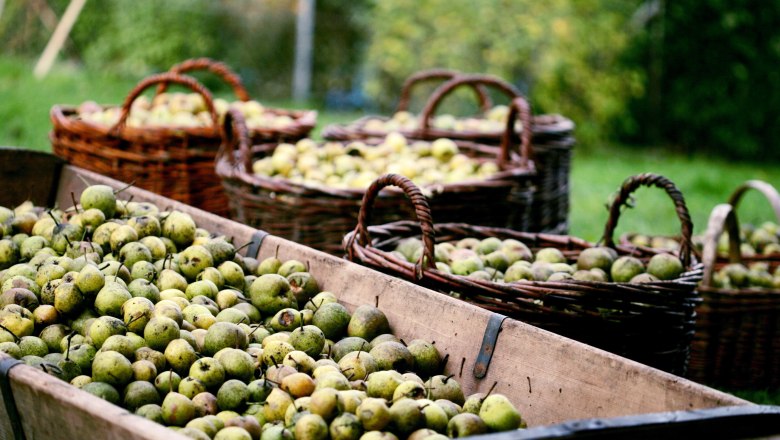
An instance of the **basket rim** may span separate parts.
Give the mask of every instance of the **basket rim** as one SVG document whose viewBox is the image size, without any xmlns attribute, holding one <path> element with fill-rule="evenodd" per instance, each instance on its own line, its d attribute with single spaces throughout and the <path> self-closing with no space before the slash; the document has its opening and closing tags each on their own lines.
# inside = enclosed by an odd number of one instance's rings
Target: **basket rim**
<svg viewBox="0 0 780 440">
<path fill-rule="evenodd" d="M 79 107 L 71 105 L 55 104 L 50 111 L 50 118 L 55 129 L 73 130 L 77 129 L 84 130 L 90 130 L 99 135 L 116 137 L 112 132 L 113 126 L 94 123 L 77 117 Z M 167 135 L 172 137 L 190 135 L 205 137 L 221 138 L 218 127 L 209 126 L 189 127 L 170 125 L 162 125 L 160 126 L 139 127 L 125 126 L 118 137 L 127 139 L 135 137 L 142 137 L 147 136 L 151 133 L 158 135 Z M 250 129 L 250 133 L 280 133 L 289 134 L 293 131 L 307 133 L 315 127 L 318 114 L 317 110 L 296 110 L 266 107 L 266 110 L 282 116 L 295 116 L 293 123 L 281 128 L 261 127 Z M 121 108 L 121 105 L 105 104 L 97 104 L 104 110 L 110 108 Z"/>
<path fill-rule="evenodd" d="M 322 195 L 350 199 L 362 199 L 368 189 L 339 188 L 309 184 L 304 182 L 294 182 L 289 179 L 266 176 L 246 172 L 236 165 L 230 163 L 227 154 L 238 154 L 233 152 L 226 152 L 217 156 L 215 167 L 217 175 L 227 181 L 239 181 L 247 185 L 278 191 L 282 190 L 299 196 L 312 197 Z M 432 195 L 453 192 L 466 192 L 489 187 L 510 187 L 518 185 L 517 178 L 531 178 L 537 175 L 536 167 L 533 161 L 529 159 L 525 167 L 515 161 L 510 162 L 513 166 L 507 170 L 495 174 L 486 179 L 462 181 L 451 183 L 424 185 L 422 189 Z M 268 142 L 252 146 L 251 151 L 252 158 L 259 151 L 272 149 L 280 144 Z M 497 148 L 498 147 L 466 141 L 455 140 L 459 147 L 471 147 L 475 150 L 479 147 Z M 379 197 L 397 197 L 403 193 L 399 188 L 385 188 Z M 335 141 L 317 141 L 318 146 Z M 341 141 L 345 143 L 352 141 Z"/>
</svg>

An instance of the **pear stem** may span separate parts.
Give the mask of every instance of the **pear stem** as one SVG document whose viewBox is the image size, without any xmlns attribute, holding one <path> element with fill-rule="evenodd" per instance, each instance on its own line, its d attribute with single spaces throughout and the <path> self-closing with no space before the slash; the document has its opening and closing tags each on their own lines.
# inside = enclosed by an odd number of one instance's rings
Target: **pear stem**
<svg viewBox="0 0 780 440">
<path fill-rule="evenodd" d="M 16 343 L 20 342 L 20 338 L 13 332 L 9 329 L 3 325 L 0 324 L 0 329 L 2 329 L 6 331 L 11 334 L 16 342 Z"/>
<path fill-rule="evenodd" d="M 497 385 L 498 382 L 496 380 L 494 383 L 488 391 L 484 398 L 481 400 L 485 401 L 483 400 L 488 397 L 494 390 Z"/>
<path fill-rule="evenodd" d="M 80 214 L 79 207 L 78 209 L 78 204 L 76 201 L 75 197 L 75 193 L 72 191 L 71 190 L 70 195 L 73 203 L 73 207 L 77 214 Z"/>
<path fill-rule="evenodd" d="M 113 191 L 115 195 L 120 193 L 126 190 L 135 185 L 135 181 L 133 181 L 126 185 L 126 186 L 119 189 Z"/>
</svg>

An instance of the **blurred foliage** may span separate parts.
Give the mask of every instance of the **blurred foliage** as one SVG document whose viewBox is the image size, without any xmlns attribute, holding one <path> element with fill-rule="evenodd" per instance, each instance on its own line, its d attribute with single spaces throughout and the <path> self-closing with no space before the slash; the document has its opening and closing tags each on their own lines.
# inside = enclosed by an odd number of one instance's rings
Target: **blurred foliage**
<svg viewBox="0 0 780 440">
<path fill-rule="evenodd" d="M 665 13 L 663 17 L 663 46 L 661 78 L 661 140 L 684 145 L 689 151 L 712 151 L 730 158 L 748 158 L 756 160 L 780 160 L 780 150 L 775 146 L 780 133 L 780 63 L 780 2 L 756 0 L 676 0 L 665 2 Z"/>
<path fill-rule="evenodd" d="M 404 79 L 417 70 L 438 67 L 494 74 L 514 84 L 531 98 L 536 113 L 562 113 L 578 122 L 578 137 L 591 141 L 610 136 L 617 119 L 624 118 L 629 97 L 642 95 L 643 77 L 641 68 L 617 62 L 632 39 L 628 30 L 628 22 L 639 1 L 607 0 L 583 0 L 575 2 L 560 0 L 537 2 L 529 0 L 485 0 L 478 2 L 467 0 L 433 0 L 422 2 L 411 0 L 398 0 L 391 2 L 377 2 L 372 21 L 373 38 L 367 56 L 369 72 L 368 94 L 387 109 L 392 106 Z"/>
<path fill-rule="evenodd" d="M 295 46 L 296 0 L 238 0 L 224 1 L 202 0 L 103 0 L 87 2 L 62 51 L 60 59 L 73 60 L 94 71 L 108 71 L 138 79 L 152 73 L 166 70 L 172 65 L 188 58 L 207 56 L 225 62 L 238 71 L 253 96 L 262 100 L 286 98 L 290 96 Z M 323 97 L 329 89 L 337 86 L 346 89 L 352 88 L 362 59 L 361 47 L 367 39 L 366 16 L 371 0 L 320 0 L 316 2 L 312 92 L 314 97 Z M 51 8 L 46 12 L 55 20 L 63 14 L 70 0 L 9 0 L 0 22 L 0 39 L 6 42 L 2 49 L 6 54 L 36 56 L 41 53 L 53 30 L 40 20 L 41 8 Z M 220 81 L 205 74 L 195 74 L 210 87 L 220 88 Z"/>
</svg>

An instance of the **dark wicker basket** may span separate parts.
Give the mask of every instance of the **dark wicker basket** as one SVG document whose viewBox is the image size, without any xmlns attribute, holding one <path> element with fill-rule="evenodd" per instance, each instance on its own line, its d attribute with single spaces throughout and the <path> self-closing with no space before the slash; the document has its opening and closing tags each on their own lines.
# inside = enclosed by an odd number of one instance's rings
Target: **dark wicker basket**
<svg viewBox="0 0 780 440">
<path fill-rule="evenodd" d="M 749 181 L 738 188 L 727 203 L 715 206 L 710 217 L 706 235 L 703 256 L 705 268 L 700 290 L 703 302 L 698 309 L 697 329 L 693 344 L 689 375 L 692 379 L 709 384 L 740 389 L 777 389 L 780 385 L 780 289 L 738 288 L 718 288 L 713 286 L 712 279 L 714 273 L 729 262 L 741 262 L 746 265 L 755 262 L 767 262 L 773 271 L 780 263 L 780 254 L 761 255 L 748 258 L 741 256 L 739 250 L 740 238 L 736 207 L 745 191 L 752 189 L 759 191 L 769 199 L 777 219 L 780 220 L 780 195 L 770 184 L 758 181 Z M 717 242 L 723 231 L 728 231 L 730 242 L 729 258 L 717 257 Z"/>
<path fill-rule="evenodd" d="M 121 181 L 132 182 L 137 186 L 203 209 L 220 214 L 226 214 L 227 200 L 213 169 L 215 156 L 222 139 L 221 130 L 210 92 L 192 78 L 170 73 L 150 76 L 135 86 L 124 101 L 119 121 L 113 126 L 100 125 L 78 118 L 77 108 L 54 105 L 50 114 L 53 127 L 50 136 L 54 154 L 77 166 L 109 176 Z M 186 128 L 168 127 L 135 128 L 125 126 L 131 104 L 144 90 L 162 83 L 173 83 L 183 85 L 202 95 L 215 126 Z"/>
<path fill-rule="evenodd" d="M 565 234 L 568 230 L 569 195 L 570 191 L 569 180 L 572 150 L 576 141 L 573 136 L 574 122 L 560 115 L 548 114 L 532 116 L 530 124 L 523 126 L 532 132 L 532 156 L 537 168 L 537 175 L 534 181 L 536 187 L 530 224 L 527 231 Z M 522 97 L 521 93 L 510 84 L 494 76 L 458 74 L 451 71 L 434 70 L 415 74 L 405 82 L 399 99 L 398 110 L 407 110 L 412 86 L 424 80 L 452 78 L 443 84 L 431 95 L 419 116 L 418 128 L 399 131 L 409 137 L 430 140 L 442 137 L 465 140 L 492 145 L 499 144 L 504 134 L 500 131 L 459 131 L 442 129 L 431 126 L 431 119 L 443 99 L 457 89 L 464 86 L 474 87 L 483 113 L 490 108 L 490 100 L 483 88 L 487 87 L 495 89 L 513 99 Z M 389 119 L 383 117 L 369 116 L 345 125 L 330 125 L 324 128 L 323 135 L 326 139 L 343 140 L 381 137 L 388 134 L 365 125 L 372 119 Z"/>
<path fill-rule="evenodd" d="M 480 238 L 493 237 L 519 240 L 535 251 L 547 247 L 558 248 L 571 261 L 575 261 L 581 251 L 595 245 L 573 236 L 521 232 L 508 229 L 478 226 L 461 223 L 433 223 L 426 199 L 410 181 L 397 175 L 387 175 L 374 182 L 366 194 L 356 228 L 343 239 L 348 259 L 444 293 L 456 292 L 461 299 L 485 308 L 638 361 L 677 374 L 685 373 L 694 327 L 694 309 L 699 300 L 695 288 L 702 275 L 701 265 L 691 263 L 690 240 L 683 241 L 681 253 L 686 271 L 676 280 L 640 284 L 578 281 L 498 283 L 449 274 L 438 270 L 432 265 L 434 238 L 443 242 L 470 237 Z M 629 247 L 614 244 L 612 237 L 622 206 L 628 201 L 632 191 L 641 186 L 656 186 L 665 190 L 673 200 L 682 225 L 682 235 L 690 239 L 692 226 L 682 194 L 663 176 L 643 174 L 626 179 L 611 208 L 603 237 L 604 245 L 614 248 L 621 255 L 631 254 L 645 260 L 654 255 Z M 399 185 L 412 201 L 418 222 L 402 221 L 367 228 L 376 194 L 387 185 Z M 421 235 L 423 240 L 426 267 L 397 258 L 391 252 L 402 239 Z"/>
<path fill-rule="evenodd" d="M 228 195 L 231 218 L 254 227 L 262 228 L 268 232 L 329 253 L 342 255 L 342 237 L 354 227 L 361 202 L 365 193 L 365 189 L 344 189 L 296 183 L 287 179 L 275 178 L 253 174 L 251 166 L 254 161 L 272 154 L 278 144 L 263 144 L 250 147 L 241 115 L 230 111 L 225 120 L 226 142 L 217 159 L 216 170 Z M 493 161 L 499 164 L 499 172 L 487 179 L 429 186 L 431 202 L 444 219 L 455 220 L 461 219 L 495 225 L 523 227 L 528 225 L 533 188 L 530 182 L 535 173 L 533 162 L 528 160 L 527 141 L 520 146 L 521 154 L 509 153 L 509 144 L 505 143 L 503 147 L 487 146 L 471 142 L 456 142 L 463 153 L 483 161 Z M 387 222 L 407 218 L 410 211 L 403 202 L 403 192 L 389 188 L 378 197 L 374 211 L 377 218 Z M 511 116 L 516 117 L 517 108 Z"/>
<path fill-rule="evenodd" d="M 54 154 L 74 165 L 128 182 L 133 182 L 140 187 L 220 215 L 227 215 L 227 200 L 214 169 L 214 160 L 222 140 L 221 129 L 210 92 L 193 78 L 169 72 L 146 78 L 132 89 L 122 105 L 120 119 L 113 127 L 94 123 L 80 118 L 76 107 L 56 105 L 52 107 L 50 114 L 53 128 L 49 135 Z M 154 86 L 164 87 L 170 83 L 183 85 L 202 95 L 214 123 L 213 127 L 182 127 L 170 126 L 148 127 L 127 127 L 126 123 L 132 103 L 145 90 Z M 252 129 L 252 139 L 257 142 L 296 140 L 307 136 L 316 123 L 316 112 L 302 111 L 272 110 L 279 114 L 285 114 L 294 118 L 296 122 L 282 129 Z M 184 71 L 206 68 L 219 75 L 232 87 L 239 99 L 248 99 L 248 95 L 237 76 L 222 64 L 205 59 L 187 61 L 173 69 Z"/>
</svg>

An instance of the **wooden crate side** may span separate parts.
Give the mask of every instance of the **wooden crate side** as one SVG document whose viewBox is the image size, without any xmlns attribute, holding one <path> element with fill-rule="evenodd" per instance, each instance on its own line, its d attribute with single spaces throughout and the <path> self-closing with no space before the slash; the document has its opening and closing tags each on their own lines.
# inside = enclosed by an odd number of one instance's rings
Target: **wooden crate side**
<svg viewBox="0 0 780 440">
<path fill-rule="evenodd" d="M 434 341 L 443 355 L 449 355 L 447 370 L 459 379 L 466 394 L 487 390 L 498 381 L 497 391 L 505 394 L 520 407 L 530 424 L 536 426 L 580 418 L 607 417 L 750 403 L 738 398 L 534 327 L 509 319 L 504 322 L 496 344 L 495 354 L 484 378 L 476 379 L 473 374 L 475 363 L 491 313 L 449 297 L 278 237 L 267 236 L 256 258 L 261 259 L 277 254 L 282 260 L 296 258 L 307 264 L 323 290 L 333 291 L 350 311 L 362 304 L 377 304 L 387 314 L 395 332 L 407 341 L 418 338 Z M 125 196 L 137 201 L 151 201 L 164 208 L 174 208 L 191 214 L 199 226 L 232 237 L 239 244 L 249 241 L 257 230 L 137 188 L 128 188 Z M 106 177 L 67 165 L 63 171 L 57 200 L 70 200 L 70 191 L 79 192 L 85 187 L 79 175 L 91 183 L 104 183 L 119 189 L 122 184 Z"/>
<path fill-rule="evenodd" d="M 14 398 L 22 423 L 25 439 L 36 439 L 81 440 L 85 438 L 128 440 L 151 440 L 155 439 L 186 440 L 187 438 L 161 425 L 131 413 L 77 388 L 40 370 L 24 365 L 20 365 L 10 369 L 9 376 Z M 5 411 L 0 416 L 0 426 L 11 426 Z M 0 360 L 6 359 L 7 355 L 0 353 Z M 4 438 L 14 438 L 1 431 Z"/>
<path fill-rule="evenodd" d="M 7 147 L 0 147 L 0 177 L 2 175 L 0 193 L 0 206 L 14 207 L 28 200 L 40 206 L 49 206 L 54 202 L 53 198 L 63 161 L 55 156 L 43 152 Z"/>
</svg>

